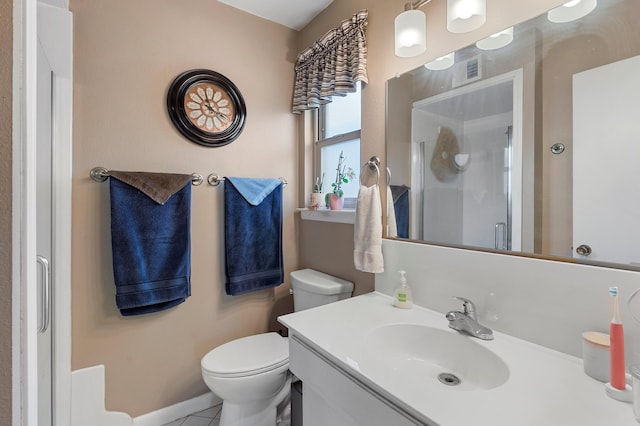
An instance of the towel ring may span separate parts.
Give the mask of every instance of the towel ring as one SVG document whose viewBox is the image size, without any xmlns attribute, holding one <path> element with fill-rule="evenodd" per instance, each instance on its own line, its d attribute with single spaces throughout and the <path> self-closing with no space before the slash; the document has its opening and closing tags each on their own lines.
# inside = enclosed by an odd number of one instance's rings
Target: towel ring
<svg viewBox="0 0 640 426">
<path fill-rule="evenodd" d="M 380 184 L 379 183 L 380 174 L 379 167 L 380 161 L 379 157 L 375 156 L 373 156 L 362 166 L 359 181 L 360 179 L 360 184 L 362 184 L 362 170 L 366 167 L 368 166 L 371 171 L 376 171 L 376 185 Z"/>
<path fill-rule="evenodd" d="M 110 177 L 109 170 L 103 167 L 98 166 L 91 169 L 90 174 L 90 178 L 97 182 L 104 182 Z M 202 184 L 204 180 L 203 176 L 194 172 L 191 176 L 192 176 L 192 186 L 198 186 Z"/>
<path fill-rule="evenodd" d="M 390 185 L 391 177 L 391 173 L 389 168 L 387 166 L 386 170 L 387 174 L 386 179 L 386 183 L 388 187 Z"/>
</svg>

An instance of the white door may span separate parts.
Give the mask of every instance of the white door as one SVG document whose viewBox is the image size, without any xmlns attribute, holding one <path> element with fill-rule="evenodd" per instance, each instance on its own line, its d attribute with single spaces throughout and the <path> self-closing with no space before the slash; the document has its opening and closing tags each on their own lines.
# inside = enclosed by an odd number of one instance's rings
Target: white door
<svg viewBox="0 0 640 426">
<path fill-rule="evenodd" d="M 19 362 L 19 368 L 14 369 L 16 402 L 17 409 L 13 411 L 13 423 L 28 426 L 70 425 L 71 337 L 70 304 L 72 147 L 71 142 L 73 85 L 72 74 L 72 14 L 66 9 L 41 2 L 28 1 L 22 9 L 23 14 L 16 22 L 21 42 L 15 54 L 19 70 L 16 75 L 22 89 L 14 93 L 21 108 L 15 108 L 14 124 L 18 137 L 14 138 L 13 145 L 19 159 L 14 166 L 13 189 L 21 201 L 12 205 L 13 215 L 17 224 L 13 238 L 21 255 L 14 257 L 14 269 L 20 278 L 13 282 L 12 292 L 14 296 L 13 331 L 20 335 L 20 344 L 12 347 L 14 359 Z M 44 289 L 45 275 L 50 277 L 51 290 L 47 304 Z M 46 305 L 59 307 L 48 312 L 42 311 Z M 46 274 L 45 263 L 52 267 Z M 50 326 L 44 328 L 47 318 Z"/>
<path fill-rule="evenodd" d="M 38 41 L 37 68 L 37 98 L 36 161 L 36 243 L 39 267 L 38 272 L 38 337 L 37 341 L 38 363 L 38 426 L 52 426 L 52 351 L 53 321 L 52 305 L 53 274 L 52 270 L 54 263 L 52 244 L 52 151 L 53 147 L 52 126 L 52 84 L 53 72 L 42 45 Z"/>
<path fill-rule="evenodd" d="M 640 184 L 637 161 L 640 157 L 640 81 L 637 74 L 640 67 L 640 56 L 638 56 L 576 74 L 573 78 L 573 249 L 574 257 L 592 260 L 625 264 L 640 263 Z"/>
</svg>

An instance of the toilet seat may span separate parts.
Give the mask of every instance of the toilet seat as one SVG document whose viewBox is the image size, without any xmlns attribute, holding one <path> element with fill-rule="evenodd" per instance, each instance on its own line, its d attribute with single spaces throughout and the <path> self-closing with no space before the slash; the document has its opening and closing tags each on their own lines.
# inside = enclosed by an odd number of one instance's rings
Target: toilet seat
<svg viewBox="0 0 640 426">
<path fill-rule="evenodd" d="M 288 339 L 283 337 L 276 333 L 265 333 L 245 337 L 226 343 L 212 350 L 203 357 L 201 364 L 203 372 L 213 376 L 230 378 L 251 376 L 274 370 L 288 365 L 289 359 Z"/>
</svg>

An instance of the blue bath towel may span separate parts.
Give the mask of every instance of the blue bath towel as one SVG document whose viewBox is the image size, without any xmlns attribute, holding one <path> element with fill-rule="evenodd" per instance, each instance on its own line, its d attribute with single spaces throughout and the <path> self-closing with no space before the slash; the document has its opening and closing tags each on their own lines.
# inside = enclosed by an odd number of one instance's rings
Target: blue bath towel
<svg viewBox="0 0 640 426">
<path fill-rule="evenodd" d="M 393 197 L 394 210 L 396 218 L 397 236 L 401 238 L 408 238 L 409 234 L 409 192 L 410 188 L 404 185 L 390 185 L 390 187 Z"/>
<path fill-rule="evenodd" d="M 116 287 L 116 304 L 123 316 L 139 315 L 164 310 L 184 302 L 190 294 L 190 218 L 191 176 L 133 172 L 112 172 L 110 182 L 111 204 L 111 230 L 114 279 Z M 158 200 L 165 202 L 159 205 Z"/>
<path fill-rule="evenodd" d="M 284 280 L 282 245 L 282 182 L 278 179 L 258 179 L 226 177 L 224 189 L 226 273 L 225 289 L 228 295 L 238 295 L 280 285 Z"/>
</svg>

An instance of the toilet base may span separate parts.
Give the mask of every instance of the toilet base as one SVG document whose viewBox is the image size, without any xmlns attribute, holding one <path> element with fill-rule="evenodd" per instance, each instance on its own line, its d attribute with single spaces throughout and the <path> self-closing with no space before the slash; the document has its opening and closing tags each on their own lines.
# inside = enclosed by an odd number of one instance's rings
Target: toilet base
<svg viewBox="0 0 640 426">
<path fill-rule="evenodd" d="M 266 400 L 252 402 L 239 404 L 224 400 L 223 402 L 219 426 L 290 426 L 290 415 L 281 416 L 285 418 L 278 419 L 279 412 L 287 406 L 290 398 L 291 380 L 291 375 L 289 374 L 283 387 L 276 397 Z"/>
</svg>

